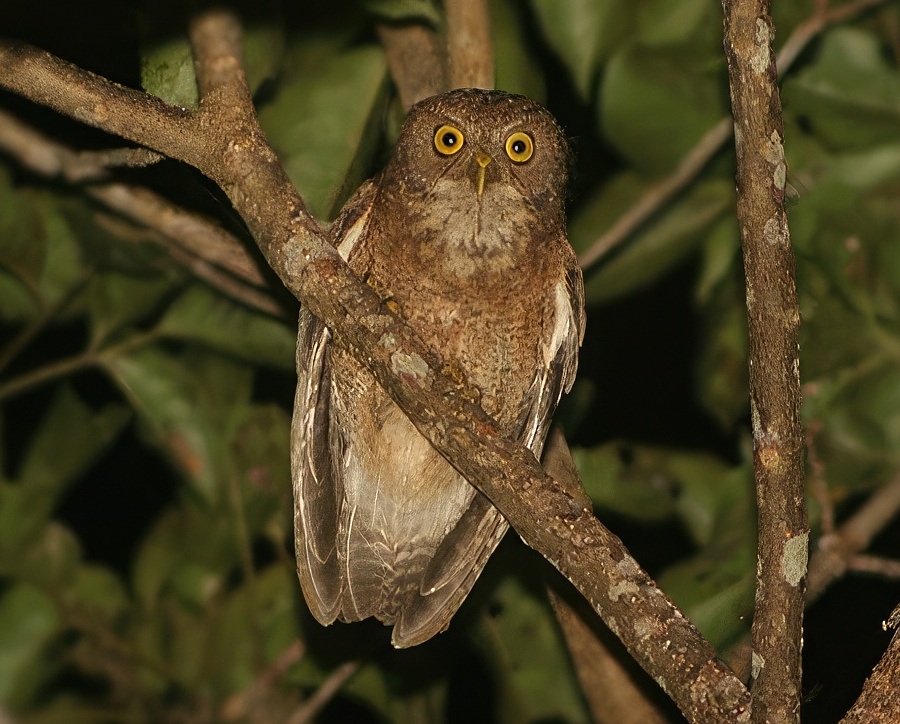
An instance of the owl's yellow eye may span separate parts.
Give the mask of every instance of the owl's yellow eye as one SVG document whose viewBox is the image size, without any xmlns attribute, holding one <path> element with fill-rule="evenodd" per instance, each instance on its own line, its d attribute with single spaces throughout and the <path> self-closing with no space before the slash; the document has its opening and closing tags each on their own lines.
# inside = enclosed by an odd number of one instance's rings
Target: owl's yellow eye
<svg viewBox="0 0 900 724">
<path fill-rule="evenodd" d="M 434 143 L 436 148 L 441 154 L 448 155 L 452 155 L 458 152 L 462 148 L 464 141 L 464 134 L 458 129 L 449 125 L 443 125 L 437 131 L 434 138 Z"/>
<path fill-rule="evenodd" d="M 533 156 L 534 146 L 532 138 L 527 134 L 523 132 L 517 132 L 510 135 L 506 141 L 505 147 L 508 157 L 513 161 L 517 163 L 523 163 L 529 160 Z"/>
</svg>

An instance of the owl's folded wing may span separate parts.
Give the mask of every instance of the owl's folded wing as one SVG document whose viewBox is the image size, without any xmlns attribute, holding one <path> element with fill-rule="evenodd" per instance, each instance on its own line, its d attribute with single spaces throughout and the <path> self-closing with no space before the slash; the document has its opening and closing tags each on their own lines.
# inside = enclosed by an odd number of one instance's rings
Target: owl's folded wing
<svg viewBox="0 0 900 724">
<path fill-rule="evenodd" d="M 325 325 L 305 309 L 300 312 L 297 354 L 298 383 L 295 398 L 291 437 L 292 476 L 294 491 L 294 522 L 297 568 L 303 591 L 311 612 L 320 623 L 327 625 L 334 621 L 339 612 L 343 582 L 336 548 L 338 515 L 343 496 L 339 480 L 333 478 L 329 434 L 329 411 L 331 379 L 329 357 L 330 333 Z"/>
<path fill-rule="evenodd" d="M 576 375 L 579 349 L 584 335 L 585 324 L 583 279 L 581 271 L 573 257 L 564 277 L 555 287 L 554 313 L 545 330 L 543 342 L 544 364 L 536 373 L 531 386 L 523 399 L 518 420 L 519 440 L 528 447 L 540 458 L 546 436 L 552 421 L 553 414 L 563 393 L 570 391 Z"/>
<path fill-rule="evenodd" d="M 293 411 L 291 440 L 292 478 L 294 491 L 294 524 L 297 567 L 302 589 L 310 610 L 319 622 L 326 625 L 332 623 L 340 613 L 344 583 L 340 560 L 336 547 L 341 508 L 344 498 L 343 479 L 333 468 L 334 447 L 342 445 L 338 431 L 333 431 L 330 424 L 331 382 L 330 353 L 331 333 L 323 323 L 304 308 L 300 311 L 296 359 L 298 380 Z M 375 185 L 370 180 L 362 185 L 346 204 L 330 230 L 330 238 L 346 261 L 364 231 L 375 194 Z"/>
</svg>

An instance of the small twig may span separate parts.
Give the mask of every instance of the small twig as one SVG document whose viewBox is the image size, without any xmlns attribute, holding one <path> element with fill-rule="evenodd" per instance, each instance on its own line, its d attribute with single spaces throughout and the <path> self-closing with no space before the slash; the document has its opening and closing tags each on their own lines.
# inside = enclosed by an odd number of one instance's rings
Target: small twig
<svg viewBox="0 0 900 724">
<path fill-rule="evenodd" d="M 68 307 L 70 303 L 83 289 L 94 274 L 94 269 L 87 269 L 80 279 L 76 280 L 51 306 L 40 311 L 38 315 L 32 320 L 0 351 L 0 373 L 4 370 L 9 364 L 61 311 Z"/>
<path fill-rule="evenodd" d="M 260 672 L 246 689 L 228 698 L 222 708 L 221 713 L 222 721 L 236 721 L 246 719 L 253 702 L 259 697 L 260 693 L 272 689 L 275 684 L 283 678 L 290 666 L 301 660 L 305 653 L 305 645 L 301 640 L 297 639 L 286 648 L 276 659 L 272 664 Z"/>
<path fill-rule="evenodd" d="M 571 603 L 550 584 L 547 589 L 552 607 L 563 635 L 585 699 L 589 707 L 594 724 L 662 724 L 663 719 L 633 680 L 609 646 L 610 632 L 586 607 Z M 561 431 L 554 427 L 548 437 L 542 461 L 545 470 L 575 498 L 583 497 L 586 505 L 593 505 L 584 488 L 570 450 Z"/>
<path fill-rule="evenodd" d="M 351 661 L 339 667 L 323 682 L 312 696 L 291 714 L 286 724 L 306 724 L 329 702 L 345 683 L 359 668 L 361 662 Z"/>
<path fill-rule="evenodd" d="M 163 155 L 145 148 L 122 148 L 94 151 L 84 151 L 72 152 L 65 157 L 60 156 L 61 165 L 58 173 L 68 181 L 75 184 L 87 182 L 106 180 L 111 176 L 111 170 L 118 168 L 141 168 L 149 166 L 164 160 Z"/>
<path fill-rule="evenodd" d="M 661 181 L 653 185 L 605 232 L 578 258 L 582 269 L 588 268 L 631 234 L 680 190 L 688 185 L 733 134 L 733 124 L 730 117 L 725 117 L 714 126 L 683 159 L 673 173 Z"/>
<path fill-rule="evenodd" d="M 886 558 L 870 555 L 857 555 L 850 559 L 848 566 L 848 571 L 869 574 L 886 578 L 896 579 L 900 578 L 900 560 Z"/>
<path fill-rule="evenodd" d="M 890 523 L 900 511 L 900 472 L 891 481 L 874 492 L 862 507 L 849 519 L 839 526 L 833 534 L 824 536 L 818 542 L 817 549 L 811 557 L 807 582 L 806 600 L 808 605 L 818 599 L 831 582 L 843 576 L 847 569 L 850 561 L 869 547 L 874 537 Z"/>
<path fill-rule="evenodd" d="M 460 88 L 473 87 L 490 89 L 494 87 L 494 63 L 490 30 L 490 22 L 486 0 L 445 0 L 447 35 L 447 43 L 450 67 L 450 88 Z"/>
<path fill-rule="evenodd" d="M 817 0 L 816 10 L 812 16 L 797 26 L 785 42 L 778 55 L 777 62 L 779 73 L 782 77 L 811 40 L 830 25 L 838 24 L 849 20 L 865 11 L 883 4 L 888 0 L 852 0 L 832 8 L 827 8 L 827 0 Z"/>
<path fill-rule="evenodd" d="M 295 315 L 285 311 L 268 293 L 246 283 L 223 271 L 221 267 L 184 249 L 183 243 L 176 242 L 169 236 L 159 233 L 153 228 L 134 227 L 130 221 L 101 214 L 97 219 L 97 223 L 117 235 L 119 239 L 145 239 L 166 248 L 170 256 L 194 275 L 225 296 L 248 307 L 285 320 L 290 319 Z M 214 244 L 211 243 L 207 257 L 216 257 Z"/>
<path fill-rule="evenodd" d="M 266 287 L 266 281 L 254 261 L 237 238 L 209 219 L 181 208 L 152 191 L 120 183 L 109 182 L 86 185 L 82 189 L 85 194 L 128 219 L 158 233 L 152 240 L 169 248 L 171 253 L 198 276 L 230 297 L 274 316 L 283 316 L 283 312 L 271 296 L 254 287 Z M 61 176 L 70 181 L 107 178 L 110 163 L 140 163 L 161 158 L 160 154 L 143 148 L 79 153 L 48 138 L 0 109 L 0 149 L 32 172 L 51 178 Z M 237 280 L 217 271 L 214 267 L 221 267 Z"/>
<path fill-rule="evenodd" d="M 87 188 L 86 193 L 127 218 L 157 232 L 179 248 L 202 261 L 225 270 L 245 283 L 258 287 L 264 287 L 267 283 L 256 264 L 237 238 L 212 221 L 198 214 L 188 212 L 149 190 L 124 184 L 106 184 Z"/>
<path fill-rule="evenodd" d="M 18 376 L 0 385 L 0 401 L 16 396 L 43 384 L 94 366 L 100 366 L 108 359 L 131 351 L 158 339 L 160 335 L 152 330 L 148 332 L 136 334 L 120 343 L 101 350 L 88 350 L 72 357 L 57 361 Z"/>
<path fill-rule="evenodd" d="M 585 618 L 559 594 L 549 589 L 550 601 L 563 635 L 594 724 L 664 724 L 665 719 L 643 694 L 619 660 L 594 628 L 603 624 L 593 616 L 589 619 Z"/>
<path fill-rule="evenodd" d="M 586 269 L 603 257 L 627 238 L 662 208 L 664 204 L 690 183 L 733 135 L 733 125 L 730 117 L 725 117 L 706 133 L 669 176 L 647 189 L 638 200 L 622 214 L 609 230 L 604 233 L 578 258 L 582 268 Z M 796 27 L 783 46 L 776 60 L 779 75 L 783 77 L 799 55 L 812 39 L 830 25 L 844 22 L 871 8 L 884 4 L 888 0 L 855 0 L 822 13 L 818 13 Z"/>
<path fill-rule="evenodd" d="M 835 524 L 835 515 L 834 506 L 825 476 L 825 468 L 818 456 L 815 439 L 822 429 L 822 423 L 816 420 L 809 424 L 806 431 L 806 439 L 807 457 L 810 470 L 810 487 L 811 493 L 820 506 L 820 522 L 822 535 L 829 535 L 834 532 Z"/>
</svg>

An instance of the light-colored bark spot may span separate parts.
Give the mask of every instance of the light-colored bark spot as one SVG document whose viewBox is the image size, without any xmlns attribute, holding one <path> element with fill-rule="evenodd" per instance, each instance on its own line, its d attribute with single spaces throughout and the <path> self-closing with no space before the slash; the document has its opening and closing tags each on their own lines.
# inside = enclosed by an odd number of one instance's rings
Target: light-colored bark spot
<svg viewBox="0 0 900 724">
<path fill-rule="evenodd" d="M 786 581 L 793 586 L 797 586 L 806 574 L 808 559 L 808 533 L 803 533 L 785 541 L 782 556 L 782 570 Z"/>
<path fill-rule="evenodd" d="M 765 665 L 765 660 L 763 656 L 754 650 L 751 657 L 751 678 L 754 680 L 758 679 L 761 672 Z"/>
<path fill-rule="evenodd" d="M 399 352 L 395 352 L 391 357 L 391 370 L 396 375 L 417 380 L 422 380 L 427 377 L 429 370 L 427 363 L 417 354 L 411 355 Z"/>
<path fill-rule="evenodd" d="M 787 236 L 785 228 L 780 217 L 770 217 L 765 223 L 763 231 L 764 240 L 771 245 L 778 245 L 787 243 Z"/>
<path fill-rule="evenodd" d="M 636 595 L 639 591 L 638 585 L 631 581 L 622 581 L 609 588 L 608 595 L 611 601 L 616 601 L 622 596 L 629 596 Z"/>
<path fill-rule="evenodd" d="M 757 49 L 750 62 L 751 68 L 755 73 L 765 73 L 770 65 L 771 42 L 772 38 L 770 25 L 762 18 L 757 18 L 757 26 L 756 39 Z"/>
</svg>

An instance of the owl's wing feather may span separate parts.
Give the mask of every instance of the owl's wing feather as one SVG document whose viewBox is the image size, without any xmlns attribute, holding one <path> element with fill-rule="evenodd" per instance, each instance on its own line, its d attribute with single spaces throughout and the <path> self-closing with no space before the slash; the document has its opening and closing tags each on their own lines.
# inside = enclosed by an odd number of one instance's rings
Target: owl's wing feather
<svg viewBox="0 0 900 724">
<path fill-rule="evenodd" d="M 295 547 L 298 573 L 309 608 L 317 620 L 326 625 L 334 621 L 339 611 L 343 584 L 336 546 L 337 526 L 342 495 L 340 480 L 333 477 L 330 453 L 329 411 L 331 379 L 329 357 L 330 333 L 326 326 L 304 308 L 300 314 L 297 354 L 298 379 L 292 424 L 292 473 L 294 492 Z"/>
<path fill-rule="evenodd" d="M 544 335 L 544 366 L 537 370 L 531 386 L 523 400 L 518 421 L 519 439 L 540 458 L 546 436 L 552 421 L 553 413 L 563 393 L 570 391 L 576 376 L 579 348 L 582 342 L 585 328 L 583 275 L 573 256 L 566 271 L 565 277 L 558 282 L 554 291 L 554 313 Z"/>
<path fill-rule="evenodd" d="M 505 519 L 482 493 L 476 490 L 471 504 L 442 542 L 424 573 L 418 596 L 406 606 L 395 626 L 392 636 L 392 644 L 399 648 L 416 645 L 447 629 L 451 619 L 470 591 L 490 557 L 509 527 Z"/>
<path fill-rule="evenodd" d="M 299 316 L 296 362 L 298 380 L 293 411 L 291 448 L 296 562 L 302 589 L 310 609 L 317 620 L 326 625 L 332 623 L 340 613 L 344 581 L 336 544 L 343 498 L 343 482 L 333 465 L 333 457 L 342 446 L 341 431 L 330 426 L 331 398 L 330 330 L 304 307 Z M 331 238 L 339 240 L 338 250 L 346 260 L 364 230 L 376 188 L 368 181 L 357 191 L 333 226 Z"/>
</svg>

